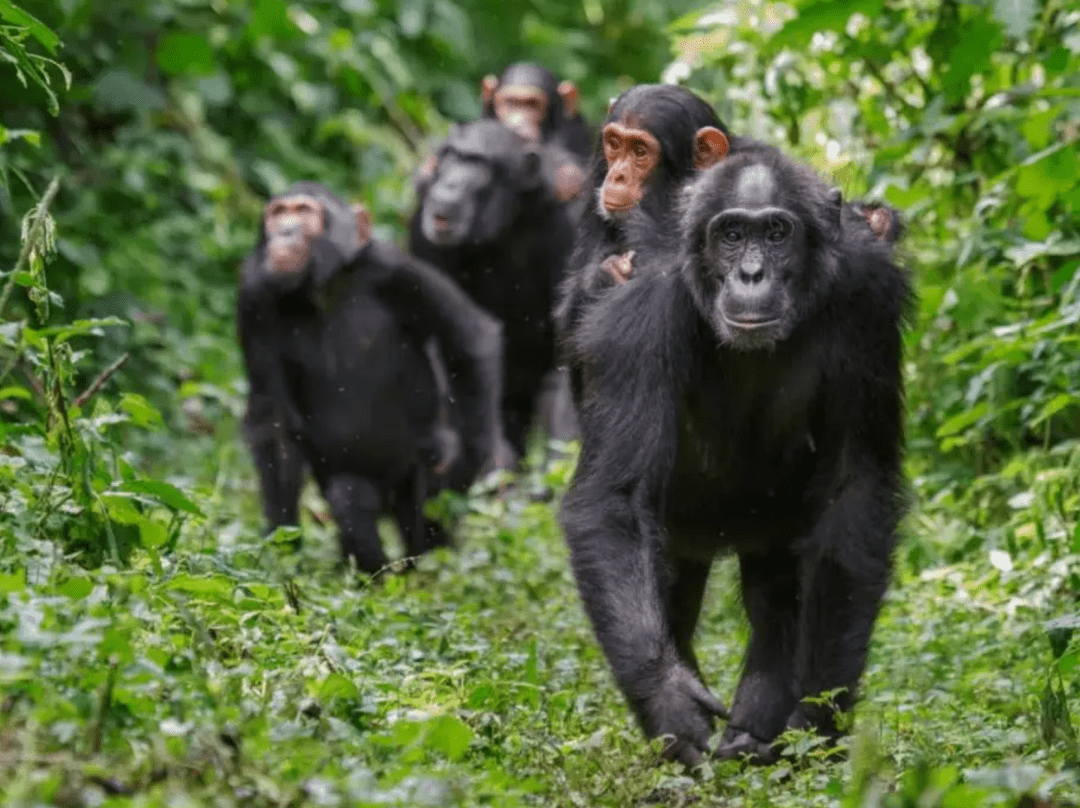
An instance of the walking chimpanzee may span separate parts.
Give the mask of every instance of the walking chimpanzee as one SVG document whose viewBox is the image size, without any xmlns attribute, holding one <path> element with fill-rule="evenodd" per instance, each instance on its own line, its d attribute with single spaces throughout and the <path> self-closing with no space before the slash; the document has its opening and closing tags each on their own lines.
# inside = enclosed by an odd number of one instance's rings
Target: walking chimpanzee
<svg viewBox="0 0 1080 808">
<path fill-rule="evenodd" d="M 507 437 L 516 452 L 525 453 L 528 427 L 542 379 L 554 365 L 554 337 L 550 314 L 555 288 L 559 281 L 573 238 L 573 227 L 565 206 L 553 196 L 543 178 L 544 146 L 526 141 L 497 121 L 481 120 L 455 127 L 438 151 L 436 168 L 423 189 L 410 229 L 410 251 L 455 279 L 480 305 L 502 319 L 504 325 L 505 357 L 503 412 Z"/>
<path fill-rule="evenodd" d="M 582 371 L 582 454 L 561 514 L 580 594 L 618 683 L 648 737 L 667 736 L 666 754 L 693 765 L 707 753 L 712 719 L 728 714 L 704 684 L 691 642 L 712 560 L 720 551 L 736 552 L 751 636 L 718 758 L 776 759 L 771 744 L 786 727 L 811 727 L 834 739 L 839 734 L 834 711 L 849 708 L 866 661 L 868 642 L 890 574 L 898 521 L 903 513 L 901 327 L 910 299 L 909 279 L 892 261 L 892 246 L 842 211 L 840 194 L 774 150 L 750 151 L 728 157 L 693 180 L 684 193 L 682 233 L 670 244 L 650 226 L 628 235 L 640 272 L 586 307 L 571 338 Z M 833 705 L 808 704 L 803 698 L 842 688 Z"/>
<path fill-rule="evenodd" d="M 371 574 L 387 563 L 376 528 L 376 517 L 391 508 L 410 556 L 448 541 L 438 525 L 422 516 L 421 504 L 440 484 L 439 473 L 453 458 L 445 456 L 438 387 L 424 343 L 435 337 L 462 417 L 458 422 L 465 465 L 474 470 L 493 461 L 503 442 L 498 406 L 501 396 L 502 326 L 439 271 L 370 236 L 370 217 L 362 205 L 351 208 L 321 185 L 303 181 L 271 200 L 265 209 L 257 245 L 243 265 L 238 298 L 238 332 L 250 388 L 244 429 L 260 476 L 265 515 L 271 527 L 298 523 L 298 501 L 305 462 L 313 473 L 338 525 L 343 555 Z"/>
</svg>

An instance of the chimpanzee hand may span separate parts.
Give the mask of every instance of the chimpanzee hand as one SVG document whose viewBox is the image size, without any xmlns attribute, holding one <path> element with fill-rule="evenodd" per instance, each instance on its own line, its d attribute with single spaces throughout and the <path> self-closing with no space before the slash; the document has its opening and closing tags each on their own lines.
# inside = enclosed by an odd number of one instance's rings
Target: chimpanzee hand
<svg viewBox="0 0 1080 808">
<path fill-rule="evenodd" d="M 605 269 L 616 283 L 624 283 L 629 280 L 633 272 L 633 267 L 632 260 L 636 251 L 631 250 L 620 255 L 613 255 L 608 257 L 601 263 L 601 267 Z"/>
<path fill-rule="evenodd" d="M 759 765 L 769 765 L 776 762 L 779 756 L 770 743 L 765 742 L 738 728 L 729 726 L 726 730 L 713 756 L 718 760 L 739 759 L 749 755 L 750 762 Z"/>
<path fill-rule="evenodd" d="M 669 759 L 675 759 L 689 766 L 697 765 L 708 752 L 708 744 L 714 717 L 728 718 L 728 711 L 709 691 L 694 672 L 681 661 L 670 666 L 663 675 L 660 686 L 647 697 L 641 709 L 645 732 L 650 737 L 668 736 L 664 756 Z"/>
</svg>

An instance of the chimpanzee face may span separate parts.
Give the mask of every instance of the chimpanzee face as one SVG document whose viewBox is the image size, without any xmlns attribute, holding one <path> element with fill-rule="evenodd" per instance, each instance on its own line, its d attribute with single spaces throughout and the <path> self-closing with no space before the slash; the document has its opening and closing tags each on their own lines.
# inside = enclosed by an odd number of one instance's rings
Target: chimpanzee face
<svg viewBox="0 0 1080 808">
<path fill-rule="evenodd" d="M 805 225 L 798 214 L 783 204 L 779 179 L 770 167 L 754 163 L 730 176 L 712 175 L 707 202 L 699 199 L 690 212 L 692 252 L 688 266 L 690 284 L 701 312 L 723 344 L 742 350 L 770 348 L 788 337 L 798 321 L 799 290 L 810 269 Z"/>
<path fill-rule="evenodd" d="M 541 88 L 528 85 L 513 84 L 500 86 L 494 93 L 493 106 L 496 117 L 506 126 L 527 140 L 539 142 L 542 138 L 542 125 L 547 115 L 548 97 Z"/>
<path fill-rule="evenodd" d="M 366 208 L 358 204 L 350 209 L 337 199 L 324 198 L 303 191 L 304 184 L 300 184 L 289 191 L 272 199 L 265 208 L 263 219 L 263 246 L 261 265 L 264 276 L 281 289 L 294 288 L 310 277 L 321 283 L 353 257 L 370 240 L 371 220 Z"/>
<path fill-rule="evenodd" d="M 506 68 L 501 78 L 494 75 L 485 76 L 481 84 L 481 96 L 485 117 L 492 115 L 510 129 L 529 141 L 542 142 L 551 137 L 565 121 L 574 117 L 578 110 L 578 92 L 575 83 L 567 81 L 558 83 L 553 75 L 541 66 L 529 63 L 515 63 Z"/>
<path fill-rule="evenodd" d="M 312 240 L 324 233 L 324 210 L 321 202 L 307 195 L 297 195 L 274 198 L 267 206 L 264 213 L 264 228 L 267 240 L 266 249 L 267 268 L 272 273 L 294 274 L 306 269 Z"/>
<path fill-rule="evenodd" d="M 693 165 L 664 165 L 664 147 L 660 140 L 635 113 L 625 113 L 617 120 L 611 120 L 603 127 L 601 140 L 607 171 L 602 184 L 597 191 L 597 209 L 600 216 L 606 220 L 623 219 L 642 202 L 650 188 L 667 183 L 671 187 L 676 186 L 692 170 L 703 170 L 720 161 L 728 153 L 728 139 L 719 129 L 709 126 L 700 128 L 694 135 L 693 152 Z M 668 163 L 673 163 L 673 155 L 666 155 Z"/>
<path fill-rule="evenodd" d="M 427 240 L 438 246 L 487 243 L 494 240 L 512 223 L 520 208 L 520 195 L 540 187 L 540 156 L 534 147 L 499 123 L 487 119 L 457 127 L 440 150 L 436 168 L 423 201 L 420 220 L 421 230 Z"/>
<path fill-rule="evenodd" d="M 598 195 L 601 216 L 617 218 L 625 214 L 639 204 L 644 196 L 647 183 L 660 162 L 661 148 L 659 141 L 645 127 L 631 125 L 627 123 L 611 122 L 604 127 L 602 134 L 603 151 L 608 170 Z"/>
</svg>

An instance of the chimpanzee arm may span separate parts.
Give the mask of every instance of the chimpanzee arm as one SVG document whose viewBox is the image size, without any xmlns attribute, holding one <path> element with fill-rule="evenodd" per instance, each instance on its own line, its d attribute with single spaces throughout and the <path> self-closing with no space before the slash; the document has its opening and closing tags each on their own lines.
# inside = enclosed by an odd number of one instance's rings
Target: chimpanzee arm
<svg viewBox="0 0 1080 808">
<path fill-rule="evenodd" d="M 452 280 L 427 263 L 404 255 L 391 245 L 372 242 L 366 260 L 383 270 L 371 273 L 380 296 L 393 308 L 399 322 L 422 344 L 431 334 L 437 338 L 450 375 L 450 384 L 462 407 L 464 452 L 478 467 L 502 464 L 496 456 L 505 444 L 501 415 L 503 388 L 503 354 L 502 323 L 480 307 Z"/>
<path fill-rule="evenodd" d="M 303 456 L 294 434 L 301 421 L 288 395 L 281 372 L 276 346 L 279 335 L 274 333 L 272 312 L 267 309 L 256 291 L 242 286 L 239 295 L 237 329 L 249 383 L 249 395 L 244 421 L 244 430 L 260 479 L 264 514 L 271 530 L 279 526 L 298 524 L 298 500 L 303 477 Z"/>
<path fill-rule="evenodd" d="M 680 324 L 692 318 L 692 309 L 669 278 L 653 277 L 642 283 L 622 286 L 586 312 L 572 346 L 583 362 L 584 399 L 581 408 L 582 450 L 576 475 L 562 507 L 561 519 L 582 600 L 617 680 L 648 737 L 671 736 L 666 753 L 691 764 L 698 762 L 707 749 L 712 717 L 725 711 L 682 657 L 665 608 L 670 582 L 659 518 L 665 487 L 674 463 L 685 361 L 692 348 Z"/>
</svg>

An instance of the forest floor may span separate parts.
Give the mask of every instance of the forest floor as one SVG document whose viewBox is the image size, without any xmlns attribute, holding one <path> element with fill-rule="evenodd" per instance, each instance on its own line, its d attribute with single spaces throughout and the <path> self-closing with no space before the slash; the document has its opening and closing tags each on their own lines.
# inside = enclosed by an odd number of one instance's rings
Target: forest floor
<svg viewBox="0 0 1080 808">
<path fill-rule="evenodd" d="M 555 502 L 478 493 L 459 527 L 459 548 L 423 558 L 414 572 L 359 583 L 337 571 L 335 534 L 313 489 L 306 492 L 305 549 L 291 554 L 282 536 L 262 538 L 253 471 L 238 437 L 185 439 L 171 479 L 199 493 L 204 517 L 187 523 L 174 550 L 134 552 L 127 563 L 89 572 L 44 544 L 27 549 L 26 574 L 0 574 L 0 797 L 5 805 L 432 806 L 936 806 L 1043 805 L 1020 795 L 1051 795 L 1063 805 L 1077 799 L 1076 741 L 1044 623 L 1076 559 L 1046 550 L 1017 565 L 1006 552 L 974 553 L 966 561 L 914 570 L 904 549 L 876 632 L 852 735 L 837 752 L 823 749 L 809 736 L 791 735 L 780 764 L 757 769 L 733 761 L 687 773 L 645 744 L 612 680 L 580 606 L 555 514 L 572 464 L 531 475 L 523 489 L 549 483 L 557 493 Z M 731 561 L 715 567 L 696 644 L 708 683 L 721 699 L 730 702 L 747 634 Z M 941 542 L 956 515 L 917 507 L 906 523 L 906 542 Z"/>
</svg>

